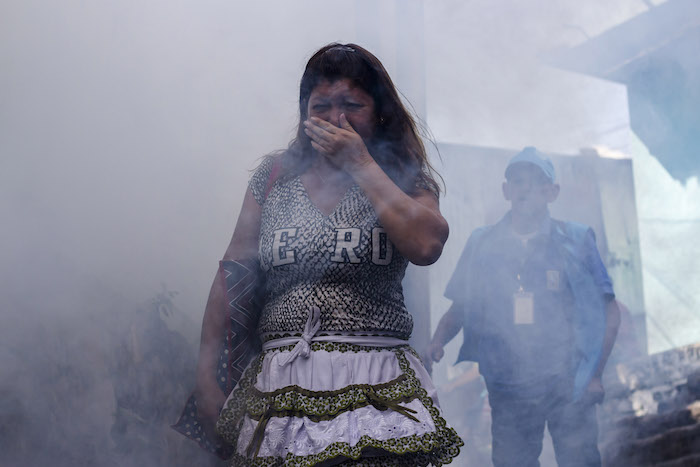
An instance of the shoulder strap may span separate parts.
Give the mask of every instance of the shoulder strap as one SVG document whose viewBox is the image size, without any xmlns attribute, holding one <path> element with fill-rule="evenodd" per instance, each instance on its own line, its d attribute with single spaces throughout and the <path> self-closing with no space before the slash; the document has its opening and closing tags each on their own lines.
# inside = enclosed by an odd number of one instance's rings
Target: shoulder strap
<svg viewBox="0 0 700 467">
<path fill-rule="evenodd" d="M 280 159 L 275 159 L 272 163 L 264 194 L 265 201 L 272 189 L 272 188 L 279 177 L 280 172 L 282 164 Z"/>
</svg>

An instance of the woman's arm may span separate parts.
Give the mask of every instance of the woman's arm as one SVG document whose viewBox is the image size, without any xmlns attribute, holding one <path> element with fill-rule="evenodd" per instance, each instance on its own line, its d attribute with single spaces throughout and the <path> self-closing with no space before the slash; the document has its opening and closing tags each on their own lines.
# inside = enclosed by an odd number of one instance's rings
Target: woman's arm
<svg viewBox="0 0 700 467">
<path fill-rule="evenodd" d="M 411 262 L 418 265 L 428 265 L 434 263 L 440 256 L 449 232 L 448 224 L 440 213 L 437 196 L 427 190 L 419 189 L 415 195 L 408 195 L 391 180 L 376 162 L 373 160 L 354 172 L 353 177 L 368 197 L 389 237 L 398 250 Z"/>
<path fill-rule="evenodd" d="M 196 375 L 196 391 L 198 403 L 198 413 L 204 421 L 204 429 L 213 436 L 215 424 L 226 397 L 219 387 L 216 382 L 216 375 L 219 353 L 224 337 L 223 331 L 226 320 L 226 292 L 224 283 L 217 272 L 211 288 L 205 309 L 202 325 L 199 356 Z M 257 257 L 258 241 L 261 209 L 253 197 L 252 193 L 249 188 L 246 193 L 238 220 L 231 240 L 224 256 L 225 260 L 247 260 Z"/>
<path fill-rule="evenodd" d="M 370 155 L 360 135 L 356 133 L 343 114 L 340 115 L 340 128 L 320 119 L 313 117 L 305 123 L 306 133 L 311 139 L 312 147 L 329 160 L 332 164 L 350 174 L 363 190 L 372 204 L 391 241 L 406 258 L 418 265 L 428 265 L 436 261 L 439 257 L 449 232 L 448 224 L 440 213 L 437 196 L 426 190 L 419 190 L 413 195 L 408 195 L 392 181 Z"/>
</svg>

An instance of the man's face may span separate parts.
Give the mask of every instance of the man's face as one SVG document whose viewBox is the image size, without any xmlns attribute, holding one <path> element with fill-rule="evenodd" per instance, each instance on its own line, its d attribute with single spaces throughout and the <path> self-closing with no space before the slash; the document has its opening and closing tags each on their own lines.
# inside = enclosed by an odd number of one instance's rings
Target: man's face
<svg viewBox="0 0 700 467">
<path fill-rule="evenodd" d="M 516 214 L 528 216 L 538 216 L 546 211 L 548 203 L 552 202 L 557 198 L 559 191 L 559 185 L 553 184 L 540 168 L 533 164 L 529 163 L 517 163 L 510 168 L 508 178 L 503 184 L 503 192 L 505 199 L 511 202 L 511 210 Z"/>
</svg>

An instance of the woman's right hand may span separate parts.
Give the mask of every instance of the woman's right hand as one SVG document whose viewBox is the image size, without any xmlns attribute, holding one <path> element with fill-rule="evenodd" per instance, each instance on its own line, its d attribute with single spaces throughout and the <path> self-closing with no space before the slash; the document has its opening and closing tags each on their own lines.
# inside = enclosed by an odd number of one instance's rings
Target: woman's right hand
<svg viewBox="0 0 700 467">
<path fill-rule="evenodd" d="M 216 423 L 227 397 L 215 382 L 213 378 L 210 383 L 199 382 L 195 390 L 195 394 L 197 402 L 197 413 L 206 434 L 212 440 L 218 437 L 216 430 Z"/>
</svg>

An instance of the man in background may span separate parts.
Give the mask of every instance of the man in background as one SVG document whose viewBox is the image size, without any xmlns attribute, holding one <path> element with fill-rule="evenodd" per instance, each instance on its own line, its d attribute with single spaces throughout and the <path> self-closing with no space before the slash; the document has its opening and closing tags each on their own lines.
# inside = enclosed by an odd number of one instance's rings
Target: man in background
<svg viewBox="0 0 700 467">
<path fill-rule="evenodd" d="M 603 400 L 602 372 L 613 346 L 619 323 L 619 311 L 609 277 L 598 252 L 593 231 L 585 225 L 551 219 L 547 206 L 558 198 L 559 191 L 552 162 L 533 147 L 527 147 L 512 158 L 507 167 L 502 188 L 504 197 L 511 205 L 510 211 L 496 224 L 479 228 L 472 233 L 445 292 L 453 304 L 440 321 L 428 349 L 428 360 L 439 361 L 444 354 L 443 347 L 463 328 L 464 338 L 458 360 L 476 361 L 486 382 L 492 413 L 492 457 L 495 466 L 539 466 L 545 422 L 550 431 L 558 464 L 562 466 L 601 466 L 601 460 L 597 445 L 598 432 L 595 405 Z"/>
</svg>

